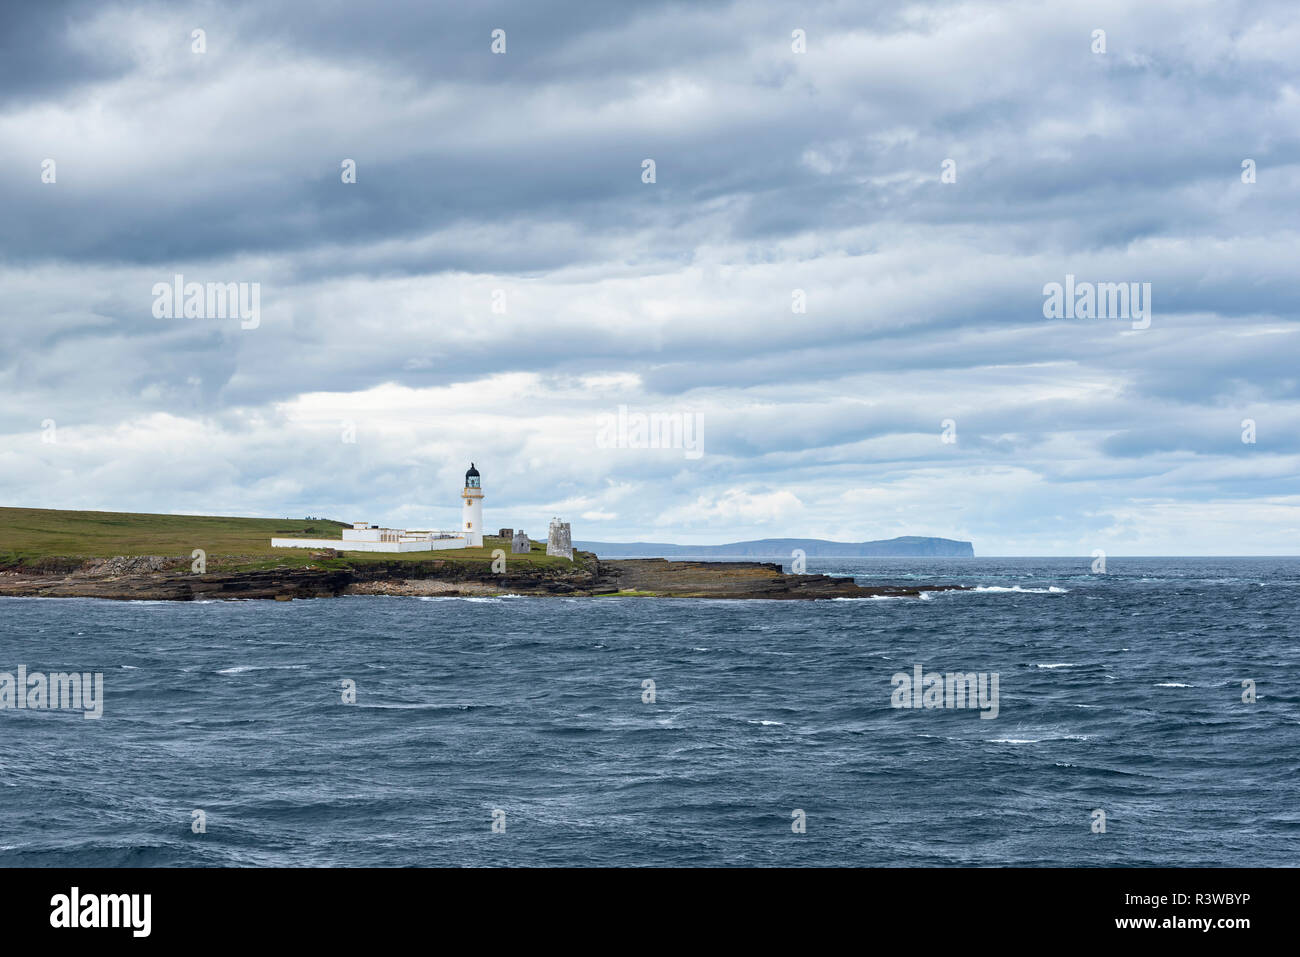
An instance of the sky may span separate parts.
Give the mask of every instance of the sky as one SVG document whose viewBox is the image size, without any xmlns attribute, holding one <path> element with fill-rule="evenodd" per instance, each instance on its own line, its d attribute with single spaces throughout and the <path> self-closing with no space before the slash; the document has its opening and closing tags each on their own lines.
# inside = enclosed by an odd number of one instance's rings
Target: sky
<svg viewBox="0 0 1300 957">
<path fill-rule="evenodd" d="M 543 536 L 552 515 L 570 522 L 577 540 L 715 543 L 774 536 L 858 541 L 921 534 L 973 541 L 976 555 L 1256 555 L 1300 554 L 1300 318 L 1296 293 L 1300 160 L 1300 13 L 1291 2 L 885 3 L 321 3 L 5 3 L 0 25 L 0 505 L 367 521 L 407 528 L 458 528 L 463 475 L 472 460 L 483 474 L 485 524 Z M 1048 318 L 1049 285 L 1069 278 L 1142 292 L 1148 315 Z M 248 309 L 207 297 L 207 284 L 231 284 Z"/>
</svg>

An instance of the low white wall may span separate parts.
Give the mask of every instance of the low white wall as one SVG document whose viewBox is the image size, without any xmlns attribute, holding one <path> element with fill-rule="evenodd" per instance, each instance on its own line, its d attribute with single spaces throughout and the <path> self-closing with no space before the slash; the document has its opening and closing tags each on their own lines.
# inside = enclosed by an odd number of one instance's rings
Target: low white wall
<svg viewBox="0 0 1300 957">
<path fill-rule="evenodd" d="M 461 549 L 469 547 L 469 544 L 465 538 L 451 538 L 449 539 L 432 539 L 428 542 L 418 543 L 422 546 L 431 550 L 454 549 Z"/>
<path fill-rule="evenodd" d="M 337 539 L 272 538 L 271 543 L 272 548 L 291 548 L 334 549 L 339 551 L 396 553 L 467 548 L 468 544 L 465 538 L 434 539 L 423 541 L 403 542 L 344 541 Z"/>
</svg>

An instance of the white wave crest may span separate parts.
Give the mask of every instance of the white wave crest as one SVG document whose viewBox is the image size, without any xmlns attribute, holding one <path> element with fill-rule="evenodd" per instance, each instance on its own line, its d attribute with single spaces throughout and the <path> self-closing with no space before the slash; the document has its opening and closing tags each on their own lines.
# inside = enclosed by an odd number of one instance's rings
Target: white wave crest
<svg viewBox="0 0 1300 957">
<path fill-rule="evenodd" d="M 1045 588 L 1027 588 L 1017 585 L 1015 586 L 976 586 L 972 591 L 979 592 L 997 593 L 1006 592 L 1046 594 L 1061 594 L 1068 593 L 1069 589 L 1053 586 Z"/>
</svg>

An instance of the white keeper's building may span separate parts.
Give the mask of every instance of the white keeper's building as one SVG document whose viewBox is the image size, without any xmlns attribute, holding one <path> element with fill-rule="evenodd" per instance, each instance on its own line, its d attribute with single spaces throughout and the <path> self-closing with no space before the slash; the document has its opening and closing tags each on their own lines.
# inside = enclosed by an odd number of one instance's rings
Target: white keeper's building
<svg viewBox="0 0 1300 957">
<path fill-rule="evenodd" d="M 340 539 L 271 538 L 273 548 L 302 548 L 393 553 L 483 547 L 482 501 L 481 476 L 472 463 L 466 474 L 463 493 L 462 529 L 456 531 L 434 530 L 409 530 L 388 528 L 357 521 L 351 528 L 344 528 Z"/>
</svg>

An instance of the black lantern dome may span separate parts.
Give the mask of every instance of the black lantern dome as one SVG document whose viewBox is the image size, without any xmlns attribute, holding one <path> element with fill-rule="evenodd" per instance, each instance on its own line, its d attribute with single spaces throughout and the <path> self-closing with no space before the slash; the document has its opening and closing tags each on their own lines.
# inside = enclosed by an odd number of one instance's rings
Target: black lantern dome
<svg viewBox="0 0 1300 957">
<path fill-rule="evenodd" d="M 466 472 L 465 483 L 465 487 L 470 488 L 480 488 L 480 473 L 474 466 L 473 462 L 471 462 L 471 468 Z"/>
</svg>

